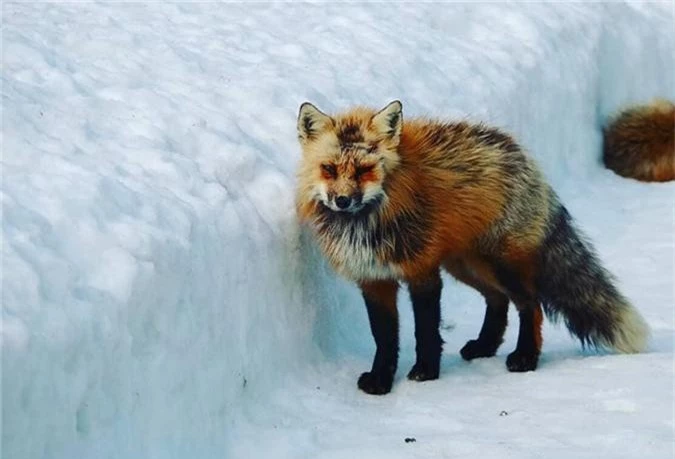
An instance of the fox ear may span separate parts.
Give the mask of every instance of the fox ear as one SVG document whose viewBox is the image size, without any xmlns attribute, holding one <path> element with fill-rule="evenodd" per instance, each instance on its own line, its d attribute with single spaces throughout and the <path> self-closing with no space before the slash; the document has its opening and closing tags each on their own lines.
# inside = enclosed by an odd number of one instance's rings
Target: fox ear
<svg viewBox="0 0 675 459">
<path fill-rule="evenodd" d="M 299 141 L 304 144 L 319 132 L 333 123 L 332 118 L 322 112 L 309 102 L 304 102 L 300 107 L 297 122 L 297 129 Z"/>
<path fill-rule="evenodd" d="M 397 139 L 400 135 L 402 127 L 402 105 L 400 101 L 395 100 L 373 116 L 371 120 L 371 124 L 378 134 L 390 139 Z"/>
</svg>

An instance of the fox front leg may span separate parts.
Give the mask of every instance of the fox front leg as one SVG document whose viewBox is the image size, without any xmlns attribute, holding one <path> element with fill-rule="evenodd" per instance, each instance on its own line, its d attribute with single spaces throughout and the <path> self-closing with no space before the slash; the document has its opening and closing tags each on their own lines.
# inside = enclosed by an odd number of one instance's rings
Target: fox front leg
<svg viewBox="0 0 675 459">
<path fill-rule="evenodd" d="M 443 342 L 439 333 L 440 319 L 440 299 L 442 287 L 442 283 L 439 272 L 437 271 L 421 279 L 417 279 L 409 282 L 409 290 L 414 314 L 416 346 L 416 362 L 408 374 L 408 379 L 418 381 L 434 380 L 439 377 L 440 364 Z"/>
<path fill-rule="evenodd" d="M 376 345 L 376 351 L 370 372 L 363 373 L 358 380 L 358 387 L 366 393 L 382 395 L 390 392 L 397 367 L 398 360 L 399 342 L 398 314 L 396 302 L 396 297 L 398 289 L 398 283 L 394 281 L 377 281 L 360 284 L 368 314 L 371 329 Z"/>
</svg>

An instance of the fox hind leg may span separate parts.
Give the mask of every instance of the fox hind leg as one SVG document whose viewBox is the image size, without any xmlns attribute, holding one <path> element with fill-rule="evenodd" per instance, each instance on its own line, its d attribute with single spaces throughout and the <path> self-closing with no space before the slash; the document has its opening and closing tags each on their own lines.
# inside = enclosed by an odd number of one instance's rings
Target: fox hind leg
<svg viewBox="0 0 675 459">
<path fill-rule="evenodd" d="M 483 323 L 477 339 L 468 341 L 460 351 L 462 358 L 468 361 L 478 358 L 495 356 L 497 350 L 502 343 L 507 323 L 508 308 L 509 300 L 507 296 L 497 291 L 481 287 L 480 290 L 484 297 L 486 302 L 486 309 Z"/>
<path fill-rule="evenodd" d="M 485 264 L 473 260 L 473 266 L 471 270 L 465 261 L 450 259 L 443 265 L 454 278 L 479 292 L 485 298 L 486 310 L 482 326 L 477 339 L 468 341 L 460 351 L 462 358 L 468 361 L 478 358 L 494 356 L 497 350 L 502 343 L 503 337 L 507 324 L 509 298 L 494 285 L 500 285 L 493 277 L 490 272 L 491 268 Z M 478 278 L 482 274 L 484 278 Z"/>
<path fill-rule="evenodd" d="M 541 330 L 543 319 L 541 306 L 533 294 L 532 273 L 528 268 L 533 263 L 508 266 L 501 263 L 495 263 L 494 269 L 497 279 L 506 290 L 510 299 L 517 307 L 519 314 L 519 334 L 516 349 L 507 356 L 506 365 L 508 370 L 512 372 L 519 372 L 534 371 L 537 367 L 542 344 L 542 335 Z"/>
<path fill-rule="evenodd" d="M 539 356 L 541 351 L 542 339 L 541 329 L 543 318 L 541 306 L 537 302 L 529 301 L 518 305 L 520 322 L 518 339 L 516 349 L 507 357 L 506 364 L 509 371 L 514 372 L 519 372 L 534 371 L 537 367 Z"/>
</svg>

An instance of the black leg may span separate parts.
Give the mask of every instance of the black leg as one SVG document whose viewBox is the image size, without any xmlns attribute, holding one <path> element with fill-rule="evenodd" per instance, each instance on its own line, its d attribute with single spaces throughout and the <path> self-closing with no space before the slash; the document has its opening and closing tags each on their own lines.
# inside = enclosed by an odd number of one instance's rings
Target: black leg
<svg viewBox="0 0 675 459">
<path fill-rule="evenodd" d="M 531 301 L 517 303 L 520 320 L 519 334 L 516 348 L 512 353 L 508 355 L 506 363 L 508 370 L 514 372 L 523 372 L 535 370 L 537 366 L 541 348 L 542 340 L 541 334 L 542 316 L 542 312 L 539 304 Z"/>
<path fill-rule="evenodd" d="M 440 363 L 443 343 L 439 332 L 440 318 L 440 299 L 442 287 L 442 283 L 439 273 L 438 272 L 421 282 L 410 283 L 409 288 L 413 308 L 415 323 L 416 351 L 416 362 L 408 375 L 408 379 L 419 381 L 431 380 L 439 378 Z"/>
<path fill-rule="evenodd" d="M 508 305 L 509 302 L 508 297 L 497 291 L 492 291 L 488 292 L 484 289 L 483 294 L 486 301 L 486 309 L 483 324 L 477 339 L 468 341 L 460 351 L 461 356 L 466 360 L 471 360 L 475 358 L 488 357 L 493 357 L 503 340 L 503 336 L 507 325 Z"/>
<path fill-rule="evenodd" d="M 367 310 L 372 333 L 376 344 L 376 351 L 371 371 L 362 374 L 358 381 L 358 388 L 370 394 L 387 394 L 391 389 L 397 366 L 399 343 L 398 316 L 396 305 L 396 296 L 399 285 L 395 282 L 383 282 L 364 283 L 361 287 Z"/>
<path fill-rule="evenodd" d="M 517 270 L 501 262 L 495 262 L 493 267 L 496 277 L 509 293 L 510 298 L 518 308 L 520 320 L 518 342 L 515 350 L 507 356 L 506 365 L 508 370 L 514 372 L 523 372 L 536 370 L 542 342 L 541 327 L 543 318 L 540 304 L 532 297 L 532 288 L 528 289 L 527 285 L 532 283 L 523 280 L 523 274 L 519 275 Z"/>
</svg>

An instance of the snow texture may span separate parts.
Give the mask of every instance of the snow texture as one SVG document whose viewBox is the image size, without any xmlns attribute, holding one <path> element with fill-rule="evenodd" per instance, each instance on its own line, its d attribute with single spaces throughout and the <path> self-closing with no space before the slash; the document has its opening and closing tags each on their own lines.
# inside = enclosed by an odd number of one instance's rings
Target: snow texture
<svg viewBox="0 0 675 459">
<path fill-rule="evenodd" d="M 646 184 L 620 178 L 600 166 L 601 124 L 621 106 L 657 96 L 675 98 L 673 3 L 345 4 L 89 3 L 3 2 L 2 7 L 2 455 L 4 459 L 139 458 L 394 458 L 398 457 L 565 458 L 665 458 L 673 456 L 674 183 Z M 403 378 L 413 361 L 412 319 L 405 293 L 401 295 L 402 347 L 399 373 L 392 394 L 374 398 L 356 390 L 356 376 L 369 368 L 373 345 L 359 291 L 333 274 L 296 223 L 293 206 L 294 173 L 300 155 L 294 123 L 299 104 L 307 99 L 328 112 L 359 103 L 379 107 L 395 98 L 404 102 L 404 116 L 426 115 L 484 120 L 512 131 L 536 159 L 627 294 L 653 328 L 649 351 L 639 355 L 600 355 L 583 351 L 561 326 L 545 325 L 543 358 L 536 373 L 509 374 L 503 358 L 515 346 L 515 316 L 497 358 L 465 363 L 458 356 L 459 347 L 478 333 L 484 310 L 480 296 L 446 277 L 443 304 L 445 350 L 440 381 L 413 383 Z"/>
</svg>

